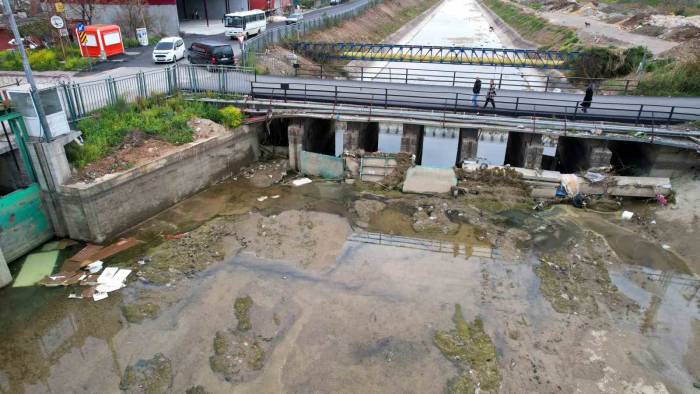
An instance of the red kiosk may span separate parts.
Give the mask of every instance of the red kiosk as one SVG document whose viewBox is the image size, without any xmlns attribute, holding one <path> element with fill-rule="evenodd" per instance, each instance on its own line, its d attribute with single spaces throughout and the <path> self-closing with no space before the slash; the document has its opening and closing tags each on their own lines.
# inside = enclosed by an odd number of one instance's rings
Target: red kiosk
<svg viewBox="0 0 700 394">
<path fill-rule="evenodd" d="M 75 29 L 80 47 L 81 53 L 83 57 L 92 57 L 99 58 L 103 50 L 107 58 L 112 56 L 125 53 L 120 28 L 118 25 L 91 25 L 83 27 L 82 33 L 79 26 Z"/>
</svg>

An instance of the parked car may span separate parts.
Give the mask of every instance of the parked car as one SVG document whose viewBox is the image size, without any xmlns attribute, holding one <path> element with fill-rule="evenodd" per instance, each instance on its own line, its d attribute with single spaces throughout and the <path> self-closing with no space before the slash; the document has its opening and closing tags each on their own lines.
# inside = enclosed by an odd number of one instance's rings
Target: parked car
<svg viewBox="0 0 700 394">
<path fill-rule="evenodd" d="M 227 44 L 211 43 L 195 42 L 190 46 L 188 54 L 188 61 L 192 64 L 223 65 L 235 65 L 235 59 L 233 50 L 231 46 Z"/>
<path fill-rule="evenodd" d="M 179 37 L 165 37 L 158 42 L 153 49 L 152 58 L 155 63 L 166 62 L 175 62 L 185 57 L 185 45 L 183 39 Z"/>
<path fill-rule="evenodd" d="M 292 24 L 300 22 L 302 19 L 303 21 L 303 14 L 298 12 L 294 13 L 293 13 L 287 17 L 286 22 L 286 24 Z"/>
<path fill-rule="evenodd" d="M 341 0 L 330 0 L 329 4 L 332 5 L 337 5 L 341 4 Z"/>
</svg>

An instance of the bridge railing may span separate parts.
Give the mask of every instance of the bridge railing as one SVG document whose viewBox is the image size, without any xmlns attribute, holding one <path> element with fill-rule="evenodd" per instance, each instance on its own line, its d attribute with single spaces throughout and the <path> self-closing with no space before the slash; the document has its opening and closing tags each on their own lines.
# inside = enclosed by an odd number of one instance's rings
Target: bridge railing
<svg viewBox="0 0 700 394">
<path fill-rule="evenodd" d="M 602 91 L 626 94 L 635 90 L 639 80 L 629 79 L 611 79 L 570 77 L 547 75 L 539 73 L 520 73 L 463 71 L 434 69 L 347 65 L 340 67 L 318 65 L 316 66 L 300 65 L 295 71 L 295 75 L 301 77 L 341 79 L 404 84 L 424 84 L 471 88 L 478 76 L 481 80 L 485 87 L 491 79 L 495 82 L 497 89 L 514 90 L 531 90 L 549 92 L 573 91 L 578 92 L 584 90 L 589 83 L 593 85 L 598 92 Z"/>
<path fill-rule="evenodd" d="M 456 112 L 475 112 L 522 116 L 532 116 L 574 120 L 609 121 L 639 124 L 662 125 L 700 120 L 700 107 L 673 106 L 639 103 L 630 103 L 609 101 L 599 102 L 594 101 L 589 109 L 584 108 L 581 101 L 558 98 L 546 98 L 521 95 L 498 95 L 495 99 L 497 108 L 484 108 L 484 94 L 477 96 L 477 107 L 473 106 L 471 93 L 466 93 L 441 90 L 423 90 L 399 88 L 360 87 L 353 85 L 310 83 L 273 83 L 252 81 L 249 94 L 254 98 L 331 103 L 335 105 L 348 104 L 387 108 L 395 107 Z"/>
</svg>

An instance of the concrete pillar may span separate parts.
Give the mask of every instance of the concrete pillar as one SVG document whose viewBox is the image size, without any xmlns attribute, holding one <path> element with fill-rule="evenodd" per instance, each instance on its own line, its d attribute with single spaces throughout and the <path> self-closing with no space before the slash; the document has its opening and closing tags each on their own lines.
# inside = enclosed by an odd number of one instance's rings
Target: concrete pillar
<svg viewBox="0 0 700 394">
<path fill-rule="evenodd" d="M 344 134 L 343 147 L 345 151 L 351 150 L 355 150 L 359 148 L 360 135 L 361 131 L 365 128 L 365 123 L 361 122 L 346 122 L 346 130 Z"/>
<path fill-rule="evenodd" d="M 541 165 L 544 148 L 542 141 L 542 137 L 540 134 L 516 132 L 509 132 L 508 142 L 506 150 L 506 163 L 514 167 L 520 167 L 532 169 L 540 169 Z"/>
<path fill-rule="evenodd" d="M 404 124 L 402 134 L 400 149 L 401 152 L 409 153 L 418 156 L 418 152 L 419 144 L 421 136 L 421 125 L 408 124 Z"/>
<path fill-rule="evenodd" d="M 335 135 L 335 156 L 340 157 L 344 151 L 345 136 L 347 129 L 347 122 L 343 121 L 334 121 Z"/>
<path fill-rule="evenodd" d="M 0 248 L 0 288 L 5 286 L 12 282 L 12 277 L 2 251 Z"/>
<path fill-rule="evenodd" d="M 289 159 L 290 168 L 298 171 L 301 167 L 299 162 L 302 149 L 305 123 L 303 119 L 295 118 L 289 121 L 288 127 Z"/>
<path fill-rule="evenodd" d="M 608 140 L 587 140 L 589 161 L 588 159 L 589 168 L 602 167 L 608 167 L 611 163 L 612 153 L 608 147 Z"/>
<path fill-rule="evenodd" d="M 477 157 L 478 143 L 478 138 L 479 130 L 470 128 L 461 128 L 460 131 L 459 164 L 466 160 L 475 161 Z"/>
</svg>

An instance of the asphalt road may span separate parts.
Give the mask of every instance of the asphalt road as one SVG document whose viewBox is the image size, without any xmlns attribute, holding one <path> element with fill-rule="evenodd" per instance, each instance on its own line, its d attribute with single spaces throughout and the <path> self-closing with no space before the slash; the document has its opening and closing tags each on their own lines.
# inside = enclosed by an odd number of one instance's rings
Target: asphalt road
<svg viewBox="0 0 700 394">
<path fill-rule="evenodd" d="M 162 68 L 171 64 L 169 63 L 163 63 L 157 64 L 153 62 L 151 57 L 153 46 L 148 47 L 127 48 L 127 54 L 114 57 L 108 61 L 99 63 L 89 72 L 81 73 L 81 75 L 93 75 L 120 67 L 149 68 Z M 190 34 L 182 36 L 188 48 L 194 42 L 201 42 L 225 44 L 230 44 L 232 47 L 236 56 L 240 55 L 240 48 L 238 42 L 227 37 L 223 34 L 211 35 Z M 325 15 L 333 15 L 366 0 L 355 0 L 342 3 L 339 5 L 326 7 L 308 11 L 304 13 L 304 20 L 310 20 L 320 18 Z M 268 31 L 276 27 L 285 25 L 285 22 L 276 22 L 267 24 Z M 186 58 L 179 61 L 179 63 L 189 64 Z"/>
</svg>

